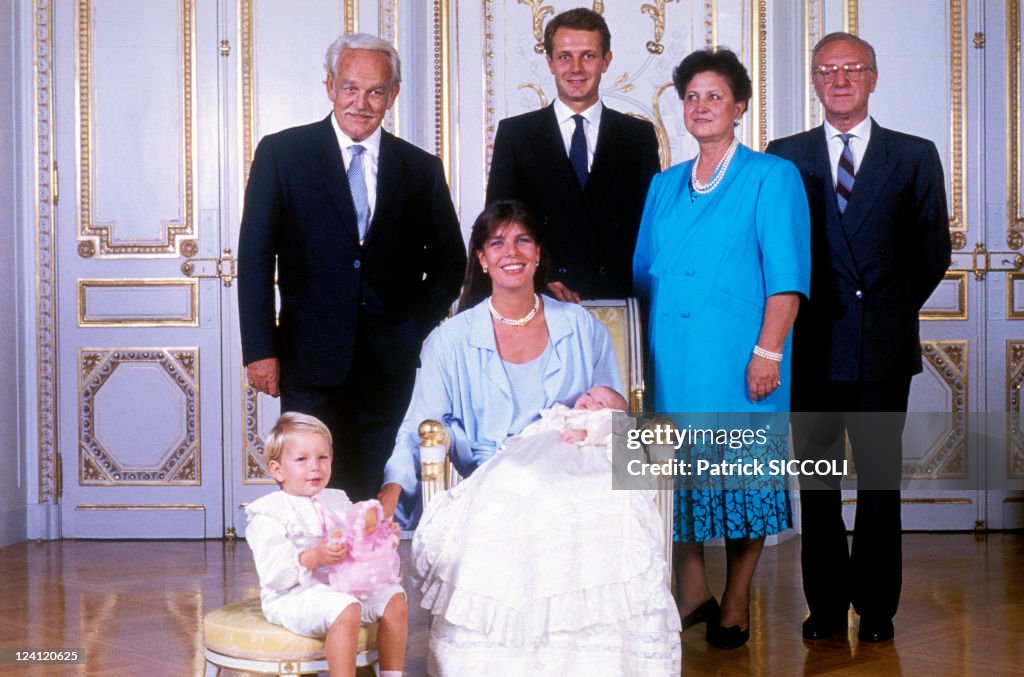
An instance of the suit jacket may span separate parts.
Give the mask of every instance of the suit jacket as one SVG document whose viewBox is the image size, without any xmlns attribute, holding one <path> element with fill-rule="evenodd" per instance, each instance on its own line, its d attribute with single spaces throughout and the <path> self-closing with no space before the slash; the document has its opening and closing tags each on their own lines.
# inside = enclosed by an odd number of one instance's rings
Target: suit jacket
<svg viewBox="0 0 1024 677">
<path fill-rule="evenodd" d="M 852 194 L 844 215 L 839 215 L 824 128 L 820 127 L 769 143 L 767 151 L 793 161 L 801 172 L 808 198 L 812 223 L 812 275 L 810 299 L 803 302 L 794 329 L 793 382 L 812 380 L 851 381 L 881 381 L 922 371 L 918 313 L 949 267 L 951 250 L 944 179 L 939 154 L 931 141 L 883 128 L 872 120 L 870 140 L 855 178 Z"/>
<path fill-rule="evenodd" d="M 502 199 L 516 199 L 525 203 L 541 222 L 546 242 L 549 267 L 548 280 L 562 282 L 585 298 L 626 298 L 632 294 L 632 257 L 648 187 L 652 177 L 660 170 L 657 139 L 653 127 L 649 122 L 620 113 L 605 106 L 602 111 L 597 144 L 586 188 L 581 189 L 569 160 L 552 105 L 542 109 L 502 120 L 497 130 L 486 195 L 487 204 Z"/>
<path fill-rule="evenodd" d="M 360 321 L 374 351 L 395 368 L 414 368 L 423 338 L 443 318 L 459 290 L 466 263 L 465 246 L 439 159 L 384 131 L 381 138 L 375 210 L 363 246 L 359 245 L 355 211 L 337 138 L 328 115 L 320 122 L 284 130 L 263 138 L 256 149 L 246 190 L 239 245 L 239 311 L 244 363 L 275 356 L 280 359 L 282 385 L 335 386 L 343 383 L 354 357 L 357 327 Z M 275 324 L 275 258 L 280 304 L 279 321 Z"/>
</svg>

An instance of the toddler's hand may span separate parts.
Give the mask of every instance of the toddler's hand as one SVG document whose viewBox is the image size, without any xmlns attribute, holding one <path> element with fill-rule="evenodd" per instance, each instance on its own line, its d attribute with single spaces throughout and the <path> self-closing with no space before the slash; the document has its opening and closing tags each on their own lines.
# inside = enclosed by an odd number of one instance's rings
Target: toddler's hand
<svg viewBox="0 0 1024 677">
<path fill-rule="evenodd" d="M 311 570 L 324 566 L 336 564 L 347 558 L 348 552 L 347 547 L 342 543 L 325 537 L 316 547 L 305 550 L 300 554 L 300 563 L 307 568 Z"/>
<path fill-rule="evenodd" d="M 573 443 L 582 441 L 587 438 L 587 431 L 584 429 L 566 429 L 561 434 L 561 439 L 566 442 Z"/>
</svg>

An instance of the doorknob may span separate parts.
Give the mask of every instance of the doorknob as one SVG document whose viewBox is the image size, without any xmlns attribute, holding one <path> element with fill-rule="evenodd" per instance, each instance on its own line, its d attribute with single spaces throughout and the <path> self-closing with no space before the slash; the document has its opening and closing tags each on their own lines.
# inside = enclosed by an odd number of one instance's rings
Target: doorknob
<svg viewBox="0 0 1024 677">
<path fill-rule="evenodd" d="M 233 257 L 231 248 L 225 248 L 221 257 L 213 259 L 197 258 L 187 260 L 181 264 L 182 273 L 187 277 L 196 278 L 221 278 L 224 287 L 231 287 L 233 280 L 237 278 L 237 260 Z"/>
</svg>

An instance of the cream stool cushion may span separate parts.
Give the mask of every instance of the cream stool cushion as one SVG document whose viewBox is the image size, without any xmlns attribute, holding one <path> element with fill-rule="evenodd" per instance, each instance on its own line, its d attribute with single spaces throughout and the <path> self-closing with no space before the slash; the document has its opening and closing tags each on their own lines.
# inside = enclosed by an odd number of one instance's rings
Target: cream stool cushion
<svg viewBox="0 0 1024 677">
<path fill-rule="evenodd" d="M 294 634 L 282 627 L 268 622 L 263 614 L 259 598 L 254 598 L 226 605 L 204 615 L 204 639 L 209 673 L 210 664 L 220 667 L 281 675 L 287 675 L 328 670 L 323 639 L 306 637 Z M 377 623 L 362 626 L 357 643 L 357 666 L 371 665 L 377 662 L 376 640 Z"/>
</svg>

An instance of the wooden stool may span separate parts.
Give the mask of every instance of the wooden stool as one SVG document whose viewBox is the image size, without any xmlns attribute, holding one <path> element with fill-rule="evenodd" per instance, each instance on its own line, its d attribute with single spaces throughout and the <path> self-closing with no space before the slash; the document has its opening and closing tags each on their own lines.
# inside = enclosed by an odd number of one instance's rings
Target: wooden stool
<svg viewBox="0 0 1024 677">
<path fill-rule="evenodd" d="M 326 672 L 328 668 L 323 639 L 306 637 L 294 634 L 282 627 L 268 622 L 262 612 L 260 599 L 253 598 L 220 607 L 205 614 L 203 622 L 206 666 L 206 677 L 217 677 L 223 668 L 261 674 L 284 676 L 295 676 L 308 673 Z M 378 674 L 376 642 L 377 623 L 362 626 L 357 642 L 356 667 L 371 665 Z"/>
</svg>

